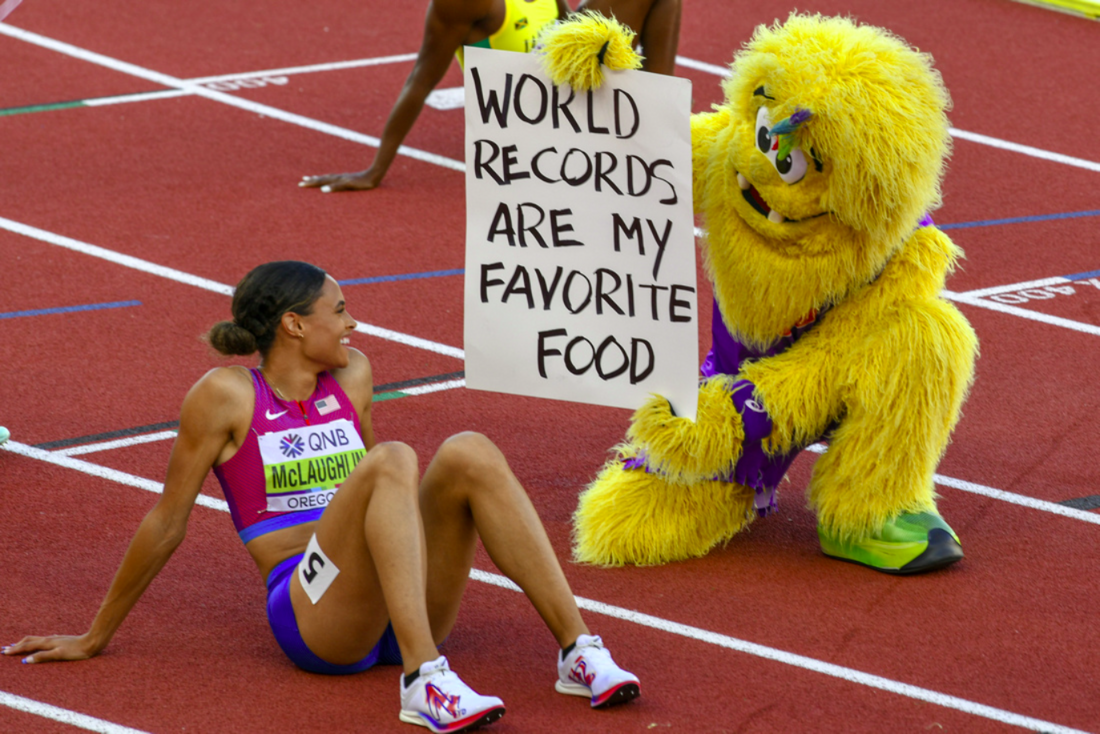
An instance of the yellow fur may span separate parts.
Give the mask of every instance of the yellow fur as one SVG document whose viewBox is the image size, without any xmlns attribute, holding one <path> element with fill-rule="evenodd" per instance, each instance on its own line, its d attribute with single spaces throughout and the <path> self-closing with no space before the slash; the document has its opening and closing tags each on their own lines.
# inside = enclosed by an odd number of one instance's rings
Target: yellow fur
<svg viewBox="0 0 1100 734">
<path fill-rule="evenodd" d="M 729 398 L 730 386 L 735 380 L 730 376 L 720 376 L 704 384 L 699 391 L 696 421 L 672 415 L 667 398 L 654 396 L 634 414 L 627 436 L 631 441 L 644 446 L 649 466 L 676 483 L 687 483 L 707 480 L 717 475 L 729 473 L 740 456 L 744 432 L 740 416 Z"/>
<path fill-rule="evenodd" d="M 812 328 L 784 352 L 742 364 L 740 374 L 711 380 L 701 387 L 698 423 L 671 417 L 662 398 L 653 399 L 636 414 L 620 457 L 643 451 L 662 476 L 609 464 L 582 496 L 575 516 L 578 559 L 601 563 L 656 563 L 700 555 L 751 520 L 752 493 L 744 487 L 708 480 L 737 461 L 744 429 L 723 393 L 735 377 L 751 380 L 774 425 L 764 449 L 776 455 L 797 451 L 835 427 L 828 450 L 815 465 L 808 496 L 823 529 L 845 542 L 866 539 L 899 513 L 935 510 L 933 473 L 947 445 L 971 382 L 979 344 L 968 322 L 939 295 L 962 253 L 944 233 L 917 221 L 939 205 L 944 160 L 951 148 L 946 113 L 951 101 L 929 59 L 888 32 L 842 19 L 794 13 L 784 24 L 760 28 L 734 61 L 723 104 L 692 118 L 694 197 L 707 231 L 700 248 L 722 317 L 735 339 L 763 352 L 814 310 L 824 312 Z M 813 115 L 798 131 L 797 150 L 809 164 L 801 180 L 785 180 L 769 157 L 757 148 L 757 117 L 764 106 L 772 125 L 804 109 Z"/>
<path fill-rule="evenodd" d="M 556 85 L 567 84 L 574 89 L 582 91 L 598 88 L 603 84 L 603 73 L 598 56 L 602 48 L 607 44 L 602 63 L 612 70 L 641 69 L 642 59 L 632 48 L 634 32 L 614 18 L 607 18 L 594 11 L 586 11 L 572 16 L 547 29 L 540 37 L 542 64 L 547 74 Z"/>
<path fill-rule="evenodd" d="M 740 485 L 709 481 L 685 485 L 673 484 L 657 475 L 638 470 L 624 471 L 619 461 L 606 465 L 594 482 L 581 494 L 574 518 L 574 556 L 578 561 L 608 566 L 634 565 L 656 565 L 687 558 L 703 556 L 717 544 L 727 541 L 747 524 L 753 516 L 754 493 Z"/>
</svg>

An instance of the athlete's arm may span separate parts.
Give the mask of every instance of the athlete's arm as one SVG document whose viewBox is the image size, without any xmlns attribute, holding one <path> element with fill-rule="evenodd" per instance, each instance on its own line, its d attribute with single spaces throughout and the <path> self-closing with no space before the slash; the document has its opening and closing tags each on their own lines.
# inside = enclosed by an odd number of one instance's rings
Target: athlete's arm
<svg viewBox="0 0 1100 734">
<path fill-rule="evenodd" d="M 2 651 L 7 655 L 26 655 L 24 663 L 89 659 L 103 650 L 132 608 L 184 538 L 190 513 L 208 472 L 221 453 L 239 436 L 242 410 L 252 402 L 250 386 L 230 368 L 220 368 L 207 374 L 191 389 L 183 402 L 179 433 L 172 448 L 164 491 L 157 503 L 143 519 L 134 535 L 105 598 L 88 631 L 78 636 L 27 637 Z"/>
<path fill-rule="evenodd" d="M 431 0 L 428 7 L 422 43 L 415 66 L 407 79 L 386 123 L 378 151 L 371 166 L 362 172 L 305 177 L 298 185 L 311 188 L 324 187 L 332 191 L 360 190 L 373 189 L 380 184 L 397 153 L 400 146 L 419 115 L 427 97 L 445 75 L 457 49 L 466 41 L 477 24 L 492 12 L 493 0 Z"/>
<path fill-rule="evenodd" d="M 347 367 L 332 371 L 332 374 L 352 403 L 359 416 L 362 436 L 365 448 L 369 451 L 375 443 L 371 418 L 371 412 L 373 397 L 373 374 L 369 359 L 360 351 L 353 348 L 349 350 L 349 363 Z"/>
</svg>

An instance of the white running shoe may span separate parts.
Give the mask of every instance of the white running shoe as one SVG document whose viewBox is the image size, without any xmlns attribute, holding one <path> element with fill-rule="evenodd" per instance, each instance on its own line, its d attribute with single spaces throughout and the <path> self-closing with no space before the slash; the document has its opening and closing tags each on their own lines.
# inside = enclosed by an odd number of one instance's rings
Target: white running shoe
<svg viewBox="0 0 1100 734">
<path fill-rule="evenodd" d="M 505 709 L 501 698 L 481 696 L 466 685 L 450 668 L 446 657 L 442 656 L 420 666 L 418 677 L 406 688 L 404 674 L 401 678 L 401 699 L 402 709 L 399 717 L 401 721 L 426 727 L 438 734 L 460 732 L 494 722 L 504 715 Z"/>
<path fill-rule="evenodd" d="M 4 427 L 0 426 L 0 445 L 6 442 L 10 436 L 10 432 Z"/>
<path fill-rule="evenodd" d="M 558 668 L 559 678 L 554 687 L 560 693 L 590 698 L 592 708 L 600 708 L 627 702 L 639 696 L 640 686 L 638 679 L 632 674 L 622 669 L 613 661 L 609 652 L 605 649 L 599 636 L 581 635 L 568 655 L 559 654 Z"/>
</svg>

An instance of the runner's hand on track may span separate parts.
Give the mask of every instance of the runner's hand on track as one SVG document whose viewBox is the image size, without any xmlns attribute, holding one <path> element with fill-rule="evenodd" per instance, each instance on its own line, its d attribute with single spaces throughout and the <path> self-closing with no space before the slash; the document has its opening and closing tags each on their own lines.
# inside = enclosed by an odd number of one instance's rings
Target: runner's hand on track
<svg viewBox="0 0 1100 734">
<path fill-rule="evenodd" d="M 314 188 L 321 188 L 323 192 L 367 190 L 376 188 L 381 183 L 381 176 L 374 174 L 370 168 L 364 171 L 353 173 L 333 174 L 314 176 L 305 176 L 299 183 L 299 187 Z"/>
<path fill-rule="evenodd" d="M 88 659 L 99 652 L 91 642 L 87 639 L 87 635 L 77 636 L 54 635 L 45 637 L 28 636 L 15 644 L 4 647 L 0 652 L 8 656 L 27 655 L 21 662 L 28 663 L 35 663 L 55 661 L 71 661 Z"/>
</svg>

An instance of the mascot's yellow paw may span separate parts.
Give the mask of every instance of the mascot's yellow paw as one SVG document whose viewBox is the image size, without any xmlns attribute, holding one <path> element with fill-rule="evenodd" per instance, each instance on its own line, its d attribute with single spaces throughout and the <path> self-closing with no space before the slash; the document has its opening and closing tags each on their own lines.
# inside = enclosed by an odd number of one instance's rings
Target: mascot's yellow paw
<svg viewBox="0 0 1100 734">
<path fill-rule="evenodd" d="M 699 390 L 696 421 L 674 416 L 666 399 L 655 395 L 635 413 L 627 433 L 629 439 L 642 447 L 648 465 L 677 484 L 704 481 L 729 474 L 740 456 L 744 435 L 742 420 L 730 397 L 731 384 L 736 380 L 733 376 L 724 375 L 707 381 Z"/>
<path fill-rule="evenodd" d="M 543 67 L 555 85 L 567 84 L 574 89 L 584 91 L 600 87 L 603 82 L 602 64 L 613 70 L 641 69 L 642 59 L 632 48 L 634 32 L 613 18 L 608 18 L 594 11 L 576 14 L 550 28 L 539 37 Z"/>
<path fill-rule="evenodd" d="M 581 494 L 574 518 L 574 556 L 577 561 L 608 566 L 635 565 L 657 565 L 704 555 L 717 544 L 729 540 L 755 517 L 753 491 L 733 483 L 708 481 L 687 485 L 673 485 L 660 476 L 640 469 L 626 470 L 618 460 L 606 465 L 594 482 Z"/>
</svg>

